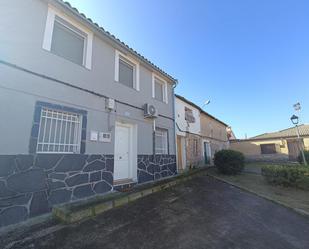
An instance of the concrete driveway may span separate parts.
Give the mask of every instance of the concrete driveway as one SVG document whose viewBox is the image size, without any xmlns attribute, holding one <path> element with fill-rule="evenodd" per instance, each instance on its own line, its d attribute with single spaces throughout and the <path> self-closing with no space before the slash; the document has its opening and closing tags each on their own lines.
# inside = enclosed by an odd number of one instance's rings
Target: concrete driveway
<svg viewBox="0 0 309 249">
<path fill-rule="evenodd" d="M 301 216 L 287 209 L 221 182 L 205 176 L 201 176 L 176 187 L 146 197 L 126 206 L 110 211 L 95 219 L 69 227 L 55 233 L 49 234 L 46 238 L 35 241 L 28 242 L 15 248 L 64 248 L 69 249 L 130 248 L 134 249 L 143 248 L 205 248 L 209 249 L 213 248 L 274 249 L 294 249 L 309 248 L 309 219 Z"/>
</svg>

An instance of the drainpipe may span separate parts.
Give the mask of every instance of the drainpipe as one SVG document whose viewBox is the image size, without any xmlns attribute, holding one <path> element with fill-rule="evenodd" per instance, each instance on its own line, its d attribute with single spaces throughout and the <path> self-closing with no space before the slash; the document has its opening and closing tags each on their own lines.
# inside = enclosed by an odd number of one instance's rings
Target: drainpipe
<svg viewBox="0 0 309 249">
<path fill-rule="evenodd" d="M 156 153 L 155 152 L 155 147 L 156 143 L 155 138 L 156 124 L 155 117 L 153 120 L 153 133 L 152 131 L 153 137 L 153 155 L 154 157 Z"/>
<path fill-rule="evenodd" d="M 177 156 L 177 141 L 176 124 L 176 114 L 175 107 L 176 109 L 175 104 L 176 104 L 175 101 L 175 93 L 174 91 L 178 84 L 178 80 L 175 80 L 175 81 L 172 88 L 172 99 L 173 109 L 174 125 L 174 142 L 175 146 L 174 146 L 176 158 L 176 167 L 177 173 L 179 173 L 178 171 L 177 158 L 178 154 Z"/>
</svg>

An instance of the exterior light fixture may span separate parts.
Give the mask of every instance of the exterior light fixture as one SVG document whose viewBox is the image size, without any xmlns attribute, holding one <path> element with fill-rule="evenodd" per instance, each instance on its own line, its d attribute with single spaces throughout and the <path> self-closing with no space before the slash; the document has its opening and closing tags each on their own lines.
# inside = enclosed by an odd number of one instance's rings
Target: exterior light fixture
<svg viewBox="0 0 309 249">
<path fill-rule="evenodd" d="M 299 117 L 295 115 L 294 115 L 290 118 L 291 120 L 294 125 L 298 125 L 299 119 Z"/>
<path fill-rule="evenodd" d="M 295 126 L 296 128 L 297 136 L 299 144 L 299 148 L 301 153 L 304 165 L 307 165 L 307 163 L 304 153 L 303 145 L 301 140 L 298 126 L 299 118 L 299 117 L 294 114 L 290 119 Z"/>
<path fill-rule="evenodd" d="M 203 105 L 202 108 L 203 109 L 206 105 L 210 104 L 210 100 L 206 100 Z"/>
</svg>

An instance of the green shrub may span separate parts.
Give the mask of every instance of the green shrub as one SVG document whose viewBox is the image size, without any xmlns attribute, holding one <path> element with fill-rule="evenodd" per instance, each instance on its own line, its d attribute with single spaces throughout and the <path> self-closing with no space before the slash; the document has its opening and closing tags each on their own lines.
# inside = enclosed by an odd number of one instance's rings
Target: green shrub
<svg viewBox="0 0 309 249">
<path fill-rule="evenodd" d="M 231 175 L 239 174 L 244 168 L 244 156 L 241 152 L 230 150 L 223 150 L 216 152 L 214 156 L 214 163 L 220 173 L 224 174 Z"/>
<path fill-rule="evenodd" d="M 309 151 L 304 151 L 305 158 L 307 162 L 308 165 L 309 162 Z M 303 164 L 303 158 L 301 152 L 298 157 L 298 162 L 302 164 Z"/>
<path fill-rule="evenodd" d="M 267 182 L 271 184 L 278 185 L 293 187 L 295 187 L 303 189 L 308 189 L 309 191 L 309 167 L 303 166 L 294 165 L 292 166 L 284 165 L 286 166 L 280 165 L 268 165 L 262 167 L 262 174 Z"/>
</svg>

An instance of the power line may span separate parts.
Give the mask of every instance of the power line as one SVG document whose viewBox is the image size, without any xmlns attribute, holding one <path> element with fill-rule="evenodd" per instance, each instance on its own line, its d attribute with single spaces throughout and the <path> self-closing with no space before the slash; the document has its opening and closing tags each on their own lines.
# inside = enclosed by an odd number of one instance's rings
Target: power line
<svg viewBox="0 0 309 249">
<path fill-rule="evenodd" d="M 46 75 L 35 72 L 22 67 L 15 64 L 10 63 L 6 61 L 0 60 L 0 64 L 2 64 L 15 69 L 34 75 L 38 77 L 46 79 L 66 86 L 69 87 L 85 92 L 92 95 L 106 99 L 110 98 L 109 97 L 100 93 L 92 91 L 88 89 L 83 88 L 72 84 Z M 115 99 L 115 102 L 121 104 L 140 110 L 145 110 L 141 107 L 140 107 Z M 174 121 L 174 118 L 169 117 L 161 114 L 159 114 L 159 116 L 170 120 Z"/>
</svg>

